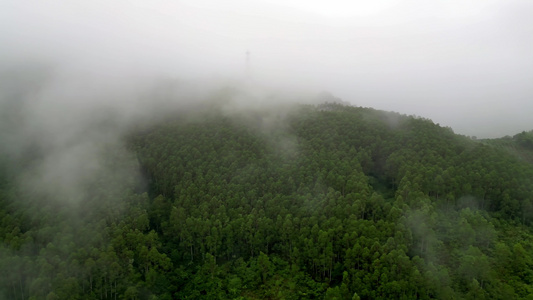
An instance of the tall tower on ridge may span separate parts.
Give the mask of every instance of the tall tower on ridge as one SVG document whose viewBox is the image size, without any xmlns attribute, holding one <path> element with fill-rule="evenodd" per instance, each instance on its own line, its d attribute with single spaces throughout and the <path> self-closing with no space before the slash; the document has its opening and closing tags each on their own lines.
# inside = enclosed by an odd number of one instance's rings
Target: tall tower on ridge
<svg viewBox="0 0 533 300">
<path fill-rule="evenodd" d="M 250 81 L 252 76 L 251 72 L 251 68 L 250 55 L 251 55 L 250 51 L 247 50 L 246 52 L 245 65 L 245 79 L 249 81 L 249 79 Z"/>
</svg>

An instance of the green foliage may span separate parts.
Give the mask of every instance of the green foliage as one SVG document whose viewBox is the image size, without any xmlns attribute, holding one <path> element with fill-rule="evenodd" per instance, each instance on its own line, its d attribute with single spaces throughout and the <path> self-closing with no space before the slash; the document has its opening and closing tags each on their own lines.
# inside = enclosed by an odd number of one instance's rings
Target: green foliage
<svg viewBox="0 0 533 300">
<path fill-rule="evenodd" d="M 138 127 L 126 139 L 139 161 L 128 169 L 140 168 L 148 184 L 146 193 L 138 188 L 143 182 L 132 180 L 119 185 L 119 172 L 104 179 L 117 181 L 116 189 L 99 191 L 81 205 L 84 213 L 74 214 L 70 206 L 38 201 L 39 196 L 17 188 L 18 174 L 10 169 L 2 169 L 0 181 L 0 296 L 10 299 L 423 299 L 501 299 L 524 298 L 533 293 L 533 236 L 530 228 L 533 215 L 533 167 L 491 142 L 470 140 L 424 119 L 335 104 L 299 106 L 287 111 L 276 110 L 229 113 L 216 110 L 177 115 L 175 119 Z M 128 154 L 121 153 L 110 154 L 109 165 L 123 169 L 120 158 Z M 523 133 L 512 138 L 527 149 L 530 133 Z"/>
</svg>

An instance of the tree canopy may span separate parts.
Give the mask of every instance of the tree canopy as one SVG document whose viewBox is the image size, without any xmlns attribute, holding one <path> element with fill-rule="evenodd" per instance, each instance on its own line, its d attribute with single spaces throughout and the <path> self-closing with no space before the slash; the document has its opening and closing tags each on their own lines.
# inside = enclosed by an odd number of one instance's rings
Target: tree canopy
<svg viewBox="0 0 533 300">
<path fill-rule="evenodd" d="M 423 118 L 346 105 L 326 103 L 314 106 L 296 105 L 291 108 L 229 112 L 214 106 L 192 112 L 180 112 L 154 123 L 142 123 L 129 131 L 123 148 L 103 148 L 107 173 L 99 175 L 77 190 L 84 195 L 83 201 L 73 203 L 20 186 L 23 170 L 29 170 L 39 155 L 32 154 L 14 163 L 4 156 L 0 160 L 0 298 L 13 299 L 408 299 L 525 299 L 533 295 L 533 165 L 523 157 L 531 154 L 531 131 L 502 140 L 473 140 Z"/>
</svg>

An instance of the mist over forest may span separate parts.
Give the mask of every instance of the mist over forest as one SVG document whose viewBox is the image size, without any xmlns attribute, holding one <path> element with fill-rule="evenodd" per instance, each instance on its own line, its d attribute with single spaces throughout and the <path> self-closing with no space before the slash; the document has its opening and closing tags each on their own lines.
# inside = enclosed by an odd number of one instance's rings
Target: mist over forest
<svg viewBox="0 0 533 300">
<path fill-rule="evenodd" d="M 366 5 L 341 1 L 209 1 L 52 1 L 40 3 L 0 0 L 0 286 L 0 299 L 517 299 L 529 299 L 533 293 L 533 107 L 531 83 L 533 79 L 533 7 L 529 1 L 439 1 L 421 4 L 410 1 L 386 0 Z"/>
<path fill-rule="evenodd" d="M 395 0 L 386 0 L 371 4 L 347 4 L 340 0 L 329 3 L 289 1 L 232 1 L 223 4 L 207 0 L 174 2 L 163 0 L 150 4 L 141 1 L 133 3 L 98 1 L 85 3 L 57 0 L 45 3 L 34 3 L 7 1 L 2 2 L 0 41 L 3 46 L 0 57 L 3 66 L 18 62 L 48 64 L 120 82 L 123 76 L 151 77 L 168 76 L 185 80 L 204 79 L 242 80 L 245 75 L 245 52 L 250 51 L 251 77 L 258 85 L 279 88 L 304 89 L 314 92 L 325 90 L 351 104 L 426 117 L 465 135 L 483 138 L 498 138 L 533 128 L 529 115 L 532 108 L 530 83 L 533 77 L 531 51 L 531 3 L 527 1 L 476 1 L 466 4 L 459 1 L 441 1 L 425 4 Z"/>
</svg>

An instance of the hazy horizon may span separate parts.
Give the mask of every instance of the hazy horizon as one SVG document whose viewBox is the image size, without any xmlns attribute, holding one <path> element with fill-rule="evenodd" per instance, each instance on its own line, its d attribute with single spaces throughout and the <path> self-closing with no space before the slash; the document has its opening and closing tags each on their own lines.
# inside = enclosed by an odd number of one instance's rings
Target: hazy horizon
<svg viewBox="0 0 533 300">
<path fill-rule="evenodd" d="M 246 51 L 250 52 L 251 81 L 258 86 L 310 92 L 327 91 L 351 104 L 424 117 L 442 125 L 451 127 L 456 133 L 484 138 L 502 137 L 533 129 L 533 120 L 529 115 L 533 108 L 531 83 L 533 78 L 533 3 L 526 1 L 434 1 L 426 3 L 390 0 L 367 4 L 352 3 L 347 1 L 328 1 L 326 5 L 320 1 L 169 1 L 159 0 L 150 2 L 136 1 L 49 1 L 41 3 L 25 1 L 0 1 L 0 69 L 20 65 L 43 64 L 62 70 L 61 76 L 55 78 L 54 89 L 61 90 L 61 77 L 68 82 L 69 91 L 61 92 L 62 96 L 76 98 L 71 106 L 90 107 L 92 102 L 110 86 L 113 93 L 102 96 L 107 99 L 115 93 L 123 97 L 142 90 L 138 85 L 142 81 L 165 77 L 195 82 L 214 80 L 232 82 L 244 79 L 246 71 Z M 91 97 L 78 97 L 80 91 L 72 92 L 74 79 L 68 75 L 94 78 L 103 77 L 100 94 L 90 90 Z M 99 89 L 97 85 L 77 84 L 79 88 Z"/>
</svg>

